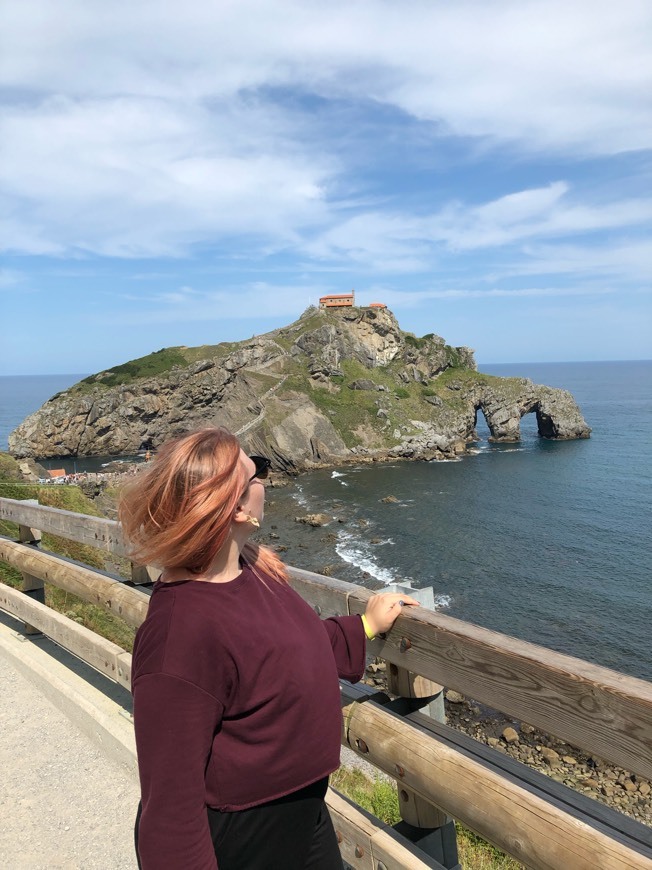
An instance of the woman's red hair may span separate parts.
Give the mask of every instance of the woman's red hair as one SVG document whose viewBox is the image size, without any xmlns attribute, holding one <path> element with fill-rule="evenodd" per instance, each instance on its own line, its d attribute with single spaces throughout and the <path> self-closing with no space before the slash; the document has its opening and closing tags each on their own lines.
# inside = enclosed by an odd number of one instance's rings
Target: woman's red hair
<svg viewBox="0 0 652 870">
<path fill-rule="evenodd" d="M 130 556 L 134 561 L 164 568 L 185 568 L 194 573 L 205 573 L 227 539 L 238 503 L 249 482 L 246 468 L 240 460 L 240 446 L 234 435 L 221 427 L 202 430 L 176 438 L 162 446 L 153 462 L 125 486 L 120 498 L 119 517 L 124 535 L 130 546 Z M 249 542 L 244 547 L 241 555 L 250 566 L 279 581 L 287 580 L 285 565 L 271 549 Z"/>
</svg>

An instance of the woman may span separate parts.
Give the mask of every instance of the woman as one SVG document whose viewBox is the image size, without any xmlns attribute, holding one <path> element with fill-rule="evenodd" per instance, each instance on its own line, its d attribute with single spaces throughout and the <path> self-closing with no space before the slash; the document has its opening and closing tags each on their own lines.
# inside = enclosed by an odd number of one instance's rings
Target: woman
<svg viewBox="0 0 652 870">
<path fill-rule="evenodd" d="M 287 584 L 285 567 L 273 551 L 248 541 L 263 519 L 268 459 L 246 456 L 231 433 L 217 427 L 186 435 L 163 446 L 155 459 L 127 488 L 121 499 L 120 519 L 135 560 L 162 567 L 145 620 L 137 634 L 133 657 L 134 718 L 141 788 L 141 804 L 136 825 L 136 846 L 142 870 L 299 870 L 331 870 L 342 867 L 333 828 L 323 800 L 329 775 L 339 764 L 341 717 L 338 677 L 358 681 L 365 668 L 365 638 L 389 630 L 404 603 L 417 602 L 391 594 L 372 596 L 364 617 L 350 616 L 322 620 Z"/>
</svg>

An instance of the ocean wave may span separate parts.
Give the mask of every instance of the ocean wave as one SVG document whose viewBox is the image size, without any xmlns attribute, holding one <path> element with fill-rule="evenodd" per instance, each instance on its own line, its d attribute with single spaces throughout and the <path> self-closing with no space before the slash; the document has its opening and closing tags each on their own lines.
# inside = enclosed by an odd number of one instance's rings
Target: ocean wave
<svg viewBox="0 0 652 870">
<path fill-rule="evenodd" d="M 296 483 L 293 490 L 291 494 L 293 499 L 304 508 L 308 508 L 310 507 L 308 499 L 304 495 L 302 484 Z"/>
<path fill-rule="evenodd" d="M 411 578 L 400 575 L 398 571 L 381 565 L 374 556 L 373 549 L 384 544 L 394 544 L 393 540 L 389 538 L 372 545 L 360 537 L 342 530 L 338 535 L 338 540 L 335 549 L 339 557 L 344 561 L 365 572 L 386 585 L 395 584 L 408 588 L 413 587 L 414 582 Z M 444 593 L 434 594 L 434 610 L 442 610 L 450 608 L 453 600 L 451 595 Z"/>
<path fill-rule="evenodd" d="M 338 540 L 335 549 L 339 557 L 344 561 L 366 572 L 376 579 L 386 584 L 402 582 L 406 583 L 405 579 L 397 576 L 396 572 L 380 565 L 374 557 L 372 549 L 375 545 L 371 545 L 359 537 L 347 532 L 341 531 L 338 535 Z"/>
</svg>

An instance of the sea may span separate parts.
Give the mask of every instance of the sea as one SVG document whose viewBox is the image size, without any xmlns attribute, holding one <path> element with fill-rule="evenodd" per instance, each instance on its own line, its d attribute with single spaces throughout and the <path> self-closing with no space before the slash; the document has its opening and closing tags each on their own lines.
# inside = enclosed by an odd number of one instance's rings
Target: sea
<svg viewBox="0 0 652 870">
<path fill-rule="evenodd" d="M 555 443 L 538 438 L 534 413 L 523 418 L 520 443 L 491 444 L 483 419 L 478 420 L 479 443 L 459 461 L 375 463 L 345 466 L 303 474 L 288 487 L 270 490 L 264 536 L 272 543 L 288 546 L 283 555 L 288 563 L 380 589 L 389 582 L 433 588 L 436 606 L 441 612 L 652 681 L 652 361 L 479 365 L 488 374 L 529 377 L 535 382 L 571 390 L 593 432 L 590 439 Z M 8 432 L 53 394 L 79 380 L 83 375 L 0 377 L 0 449 L 6 449 Z M 320 529 L 295 523 L 294 516 L 320 512 L 333 519 Z M 93 458 L 94 470 L 109 458 Z"/>
</svg>

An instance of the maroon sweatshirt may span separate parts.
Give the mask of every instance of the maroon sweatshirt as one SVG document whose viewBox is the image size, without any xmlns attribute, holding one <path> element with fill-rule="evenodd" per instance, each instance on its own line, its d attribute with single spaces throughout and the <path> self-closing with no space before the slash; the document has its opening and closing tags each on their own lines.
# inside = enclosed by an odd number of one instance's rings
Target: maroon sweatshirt
<svg viewBox="0 0 652 870">
<path fill-rule="evenodd" d="M 263 582 L 246 566 L 238 577 L 226 584 L 189 580 L 155 585 L 146 619 L 138 631 L 133 656 L 134 718 L 142 801 L 138 849 L 143 870 L 214 870 L 217 865 L 208 825 L 206 805 L 226 811 L 245 809 L 295 791 L 328 775 L 340 765 L 341 711 L 338 676 L 354 682 L 361 678 L 365 664 L 365 633 L 358 615 L 323 620 L 288 586 L 267 578 Z"/>
</svg>

